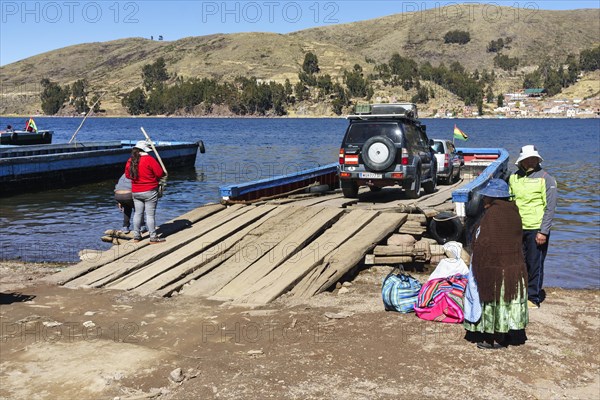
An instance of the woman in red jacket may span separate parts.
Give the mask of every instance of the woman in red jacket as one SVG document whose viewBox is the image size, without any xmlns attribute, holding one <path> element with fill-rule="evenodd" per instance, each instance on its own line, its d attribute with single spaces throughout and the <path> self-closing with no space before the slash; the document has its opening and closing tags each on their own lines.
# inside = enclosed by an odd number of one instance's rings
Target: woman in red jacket
<svg viewBox="0 0 600 400">
<path fill-rule="evenodd" d="M 164 242 L 165 238 L 161 238 L 156 235 L 155 215 L 158 198 L 158 191 L 159 181 L 165 174 L 158 162 L 148 154 L 151 150 L 146 141 L 138 141 L 132 150 L 131 156 L 126 165 L 125 170 L 125 174 L 132 182 L 132 194 L 135 212 L 134 217 L 134 241 L 142 240 L 140 230 L 144 214 L 147 227 L 150 234 L 150 243 L 157 243 Z"/>
</svg>

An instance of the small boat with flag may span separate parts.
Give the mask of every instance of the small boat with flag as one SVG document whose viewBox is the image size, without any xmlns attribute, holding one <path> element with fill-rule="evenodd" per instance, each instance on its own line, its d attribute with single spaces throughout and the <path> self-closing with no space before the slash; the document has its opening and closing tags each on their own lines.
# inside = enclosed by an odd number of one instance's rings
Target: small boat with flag
<svg viewBox="0 0 600 400">
<path fill-rule="evenodd" d="M 122 140 L 116 141 L 82 142 L 55 144 L 44 144 L 27 146 L 9 145 L 0 145 L 0 196 L 7 196 L 30 191 L 37 191 L 77 185 L 118 178 L 123 171 L 136 140 Z M 154 145 L 168 170 L 194 166 L 198 150 L 204 154 L 204 145 L 202 141 L 194 142 L 154 141 Z"/>
<path fill-rule="evenodd" d="M 44 130 L 33 132 L 14 130 L 10 131 L 0 131 L 0 145 L 15 145 L 20 146 L 25 145 L 29 145 L 50 144 L 52 141 L 53 132 L 48 130 Z"/>
<path fill-rule="evenodd" d="M 29 145 L 50 144 L 52 141 L 53 132 L 49 130 L 38 130 L 33 118 L 30 118 L 27 122 L 24 130 L 14 130 L 11 125 L 8 125 L 4 131 L 0 131 L 0 145 L 14 145 L 18 146 L 23 145 Z"/>
</svg>

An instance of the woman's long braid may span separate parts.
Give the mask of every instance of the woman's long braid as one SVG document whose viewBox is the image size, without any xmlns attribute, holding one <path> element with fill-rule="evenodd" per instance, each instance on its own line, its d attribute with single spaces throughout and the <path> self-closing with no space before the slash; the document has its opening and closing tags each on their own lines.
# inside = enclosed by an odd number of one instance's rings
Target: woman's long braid
<svg viewBox="0 0 600 400">
<path fill-rule="evenodd" d="M 141 157 L 140 154 L 141 150 L 137 148 L 134 147 L 132 150 L 131 157 L 130 170 L 129 172 L 132 179 L 138 179 L 139 163 Z"/>
</svg>

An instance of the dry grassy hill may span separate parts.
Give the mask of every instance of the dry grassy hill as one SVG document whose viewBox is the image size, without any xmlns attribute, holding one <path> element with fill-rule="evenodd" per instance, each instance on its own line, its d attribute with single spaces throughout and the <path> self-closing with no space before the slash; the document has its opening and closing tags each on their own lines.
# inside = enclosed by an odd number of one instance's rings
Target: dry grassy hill
<svg viewBox="0 0 600 400">
<path fill-rule="evenodd" d="M 544 58 L 563 58 L 570 53 L 577 53 L 600 42 L 600 9 L 587 9 L 567 11 L 531 11 L 506 7 L 493 7 L 486 5 L 470 5 L 470 6 L 438 8 L 416 13 L 401 14 L 349 24 L 315 28 L 290 34 L 308 41 L 332 43 L 351 52 L 358 52 L 379 62 L 388 60 L 391 53 L 397 52 L 404 56 L 410 56 L 420 62 L 429 61 L 435 65 L 442 62 L 460 61 L 468 70 L 492 68 L 495 54 L 486 52 L 488 43 L 499 38 L 512 38 L 512 44 L 502 53 L 512 57 L 518 57 L 525 64 L 536 64 Z M 444 44 L 444 33 L 457 29 L 470 32 L 471 40 L 467 45 Z"/>
<path fill-rule="evenodd" d="M 67 47 L 35 56 L 0 68 L 0 114 L 20 114 L 35 113 L 40 107 L 38 82 L 45 77 L 62 84 L 67 84 L 86 77 L 94 90 L 109 90 L 102 103 L 109 114 L 124 114 L 119 100 L 123 94 L 140 85 L 142 66 L 164 56 L 169 72 L 186 77 L 212 77 L 228 81 L 239 75 L 283 82 L 287 77 L 294 83 L 306 52 L 311 51 L 317 55 L 322 72 L 339 78 L 344 69 L 350 69 L 358 62 L 368 73 L 374 64 L 366 64 L 366 58 L 385 63 L 394 52 L 414 58 L 419 62 L 428 61 L 435 65 L 441 62 L 450 63 L 458 60 L 469 70 L 493 69 L 493 53 L 486 53 L 488 43 L 499 38 L 512 38 L 512 44 L 502 53 L 521 59 L 521 65 L 534 65 L 545 58 L 564 59 L 568 53 L 578 53 L 599 43 L 600 9 L 564 11 L 537 11 L 480 5 L 439 8 L 421 12 L 395 15 L 372 20 L 305 30 L 289 34 L 259 33 L 220 34 L 163 42 L 134 38 L 101 43 L 90 43 Z M 466 45 L 444 44 L 443 35 L 453 29 L 468 30 L 472 40 Z M 514 77 L 507 77 L 513 86 L 519 80 Z"/>
</svg>

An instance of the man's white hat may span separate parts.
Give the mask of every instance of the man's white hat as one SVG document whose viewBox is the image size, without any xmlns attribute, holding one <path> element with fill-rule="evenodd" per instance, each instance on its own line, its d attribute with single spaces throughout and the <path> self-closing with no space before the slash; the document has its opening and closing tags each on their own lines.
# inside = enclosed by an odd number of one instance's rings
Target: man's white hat
<svg viewBox="0 0 600 400">
<path fill-rule="evenodd" d="M 139 149 L 147 153 L 152 151 L 152 149 L 147 142 L 148 141 L 142 140 L 140 141 L 138 141 L 134 147 Z"/>
<path fill-rule="evenodd" d="M 515 163 L 517 166 L 522 161 L 528 158 L 533 157 L 537 157 L 542 163 L 543 159 L 538 152 L 535 146 L 533 145 L 526 145 L 521 148 L 521 151 L 519 157 Z"/>
</svg>

